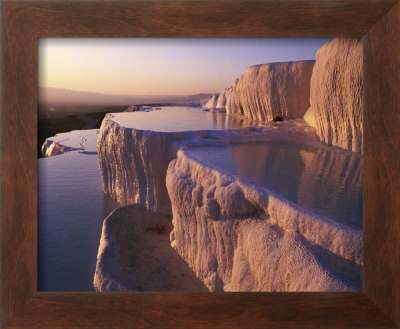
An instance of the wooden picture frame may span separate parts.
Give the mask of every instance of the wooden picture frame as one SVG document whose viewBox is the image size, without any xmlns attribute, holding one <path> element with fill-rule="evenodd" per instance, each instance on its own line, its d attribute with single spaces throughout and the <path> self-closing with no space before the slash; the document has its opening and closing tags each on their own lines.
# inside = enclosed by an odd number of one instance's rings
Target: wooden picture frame
<svg viewBox="0 0 400 329">
<path fill-rule="evenodd" d="M 175 328 L 389 328 L 400 326 L 400 163 L 399 157 L 400 131 L 399 117 L 400 37 L 400 6 L 397 0 L 326 0 L 180 1 L 98 1 L 1 1 L 1 63 L 1 179 L 0 324 L 2 328 L 123 328 L 146 327 Z M 364 49 L 364 219 L 363 240 L 364 246 L 363 293 L 69 293 L 37 292 L 37 40 L 42 37 L 173 37 L 363 37 Z"/>
</svg>

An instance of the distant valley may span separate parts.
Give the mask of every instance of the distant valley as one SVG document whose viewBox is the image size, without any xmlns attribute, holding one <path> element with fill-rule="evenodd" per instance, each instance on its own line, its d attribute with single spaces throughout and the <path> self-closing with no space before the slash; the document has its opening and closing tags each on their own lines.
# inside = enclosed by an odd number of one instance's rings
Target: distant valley
<svg viewBox="0 0 400 329">
<path fill-rule="evenodd" d="M 55 88 L 39 88 L 38 125 L 38 157 L 41 157 L 41 146 L 47 138 L 62 132 L 84 129 L 93 129 L 100 128 L 103 119 L 106 113 L 111 112 L 119 112 L 123 111 L 130 105 L 186 104 L 197 105 L 203 105 L 214 94 L 176 95 L 114 95 L 77 91 Z"/>
</svg>

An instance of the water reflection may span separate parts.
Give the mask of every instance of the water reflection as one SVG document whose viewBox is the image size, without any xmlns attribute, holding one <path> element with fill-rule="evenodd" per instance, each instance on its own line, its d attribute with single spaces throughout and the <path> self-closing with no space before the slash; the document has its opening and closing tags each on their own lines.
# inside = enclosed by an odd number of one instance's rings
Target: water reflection
<svg viewBox="0 0 400 329">
<path fill-rule="evenodd" d="M 76 152 L 69 152 L 62 155 L 39 159 L 39 168 L 38 179 L 39 183 L 38 200 L 38 291 L 90 291 L 94 290 L 92 285 L 103 218 L 108 215 L 116 205 L 111 199 L 103 194 L 101 186 L 97 155 L 89 155 Z"/>
<path fill-rule="evenodd" d="M 298 203 L 306 208 L 319 210 L 317 211 L 324 215 L 328 215 L 332 214 L 334 218 L 346 220 L 344 221 L 358 227 L 362 227 L 362 160 L 361 156 L 349 154 L 337 153 L 320 150 L 311 150 L 303 149 L 300 153 L 305 165 L 305 169 L 301 174 L 298 195 Z"/>
<path fill-rule="evenodd" d="M 337 152 L 330 150 L 319 150 L 290 143 L 247 143 L 220 146 L 193 148 L 190 153 L 197 159 L 206 164 L 228 173 L 232 173 L 252 183 L 264 186 L 288 200 L 304 208 L 320 215 L 334 219 L 341 222 L 361 228 L 362 224 L 362 163 L 360 155 L 348 152 Z"/>
<path fill-rule="evenodd" d="M 162 111 L 140 112 L 123 112 L 113 114 L 113 121 L 114 121 L 125 127 L 147 130 L 166 132 L 209 130 L 236 129 L 247 127 L 252 125 L 252 121 L 236 116 L 227 116 L 226 114 L 217 112 L 205 112 L 197 108 L 189 107 L 163 107 Z"/>
</svg>

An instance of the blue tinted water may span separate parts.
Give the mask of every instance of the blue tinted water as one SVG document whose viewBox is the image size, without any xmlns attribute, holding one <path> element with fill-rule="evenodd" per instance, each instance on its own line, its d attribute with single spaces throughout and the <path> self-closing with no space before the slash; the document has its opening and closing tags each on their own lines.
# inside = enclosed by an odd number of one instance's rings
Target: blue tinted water
<svg viewBox="0 0 400 329">
<path fill-rule="evenodd" d="M 93 291 L 93 280 L 103 219 L 118 205 L 102 193 L 97 155 L 79 153 L 75 151 L 47 158 L 39 159 L 38 228 L 38 290 L 43 291 Z M 195 159 L 223 171 L 237 175 L 248 181 L 268 188 L 276 193 L 306 209 L 354 227 L 362 228 L 362 169 L 361 156 L 350 152 L 337 152 L 314 149 L 286 143 L 257 143 L 193 148 L 189 151 Z M 173 108 L 145 113 L 125 113 L 131 116 L 114 119 L 121 124 L 138 128 L 162 131 L 174 131 L 210 129 L 242 128 L 250 125 L 249 121 L 228 116 L 218 113 L 202 112 L 196 109 L 175 107 Z"/>
<path fill-rule="evenodd" d="M 39 184 L 38 199 L 38 289 L 42 291 L 93 291 L 93 280 L 103 220 L 117 205 L 102 192 L 97 154 L 85 154 L 72 151 L 65 154 L 39 159 L 39 167 L 38 180 Z M 169 107 L 151 112 L 117 113 L 114 119 L 121 124 L 141 129 L 146 129 L 162 131 L 175 131 L 213 129 L 240 128 L 248 125 L 248 120 L 240 118 L 235 118 L 219 113 L 203 112 L 198 109 L 187 107 Z M 77 145 L 81 142 L 80 137 L 84 131 L 75 131 L 70 133 L 60 134 L 57 138 Z M 95 145 L 96 137 L 91 139 L 91 150 Z M 86 141 L 85 148 L 89 145 Z"/>
<path fill-rule="evenodd" d="M 227 173 L 234 174 L 251 183 L 262 186 L 305 209 L 353 227 L 362 228 L 362 156 L 351 152 L 315 149 L 310 147 L 300 146 L 294 143 L 248 143 L 223 146 L 216 146 L 193 148 L 189 150 L 190 156 L 202 163 Z"/>
<path fill-rule="evenodd" d="M 101 234 L 102 222 L 115 206 L 111 200 L 102 192 L 97 155 L 82 154 L 74 151 L 60 155 L 39 159 L 39 168 L 38 179 L 39 183 L 38 204 L 38 290 L 45 291 L 93 291 L 93 280 L 99 243 Z"/>
</svg>

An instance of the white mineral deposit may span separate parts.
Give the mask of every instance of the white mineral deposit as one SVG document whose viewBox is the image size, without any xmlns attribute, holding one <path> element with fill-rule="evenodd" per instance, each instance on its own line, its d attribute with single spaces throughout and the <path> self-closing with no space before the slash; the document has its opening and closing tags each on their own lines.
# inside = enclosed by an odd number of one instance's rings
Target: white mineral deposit
<svg viewBox="0 0 400 329">
<path fill-rule="evenodd" d="M 71 131 L 47 138 L 42 147 L 41 174 L 46 166 L 51 174 L 40 197 L 52 219 L 45 222 L 48 227 L 57 222 L 53 219 L 58 210 L 50 194 L 57 196 L 58 171 L 72 175 L 70 167 L 78 168 L 69 188 L 84 190 L 84 194 L 70 192 L 64 199 L 72 207 L 81 205 L 84 199 L 101 210 L 91 212 L 90 207 L 81 213 L 80 220 L 90 222 L 86 217 L 102 217 L 93 228 L 99 234 L 96 266 L 89 271 L 95 291 L 209 291 L 216 292 L 239 291 L 263 292 L 314 291 L 361 291 L 363 258 L 362 237 L 362 196 L 363 192 L 362 157 L 362 42 L 354 39 L 332 39 L 324 44 L 312 58 L 251 65 L 215 93 L 198 94 L 176 103 L 137 102 L 124 106 L 123 112 L 107 111 L 99 129 Z M 77 228 L 76 223 L 67 233 L 58 225 L 59 239 L 69 241 Z M 88 188 L 96 190 L 94 200 Z M 85 178 L 85 170 L 91 173 Z"/>
</svg>

